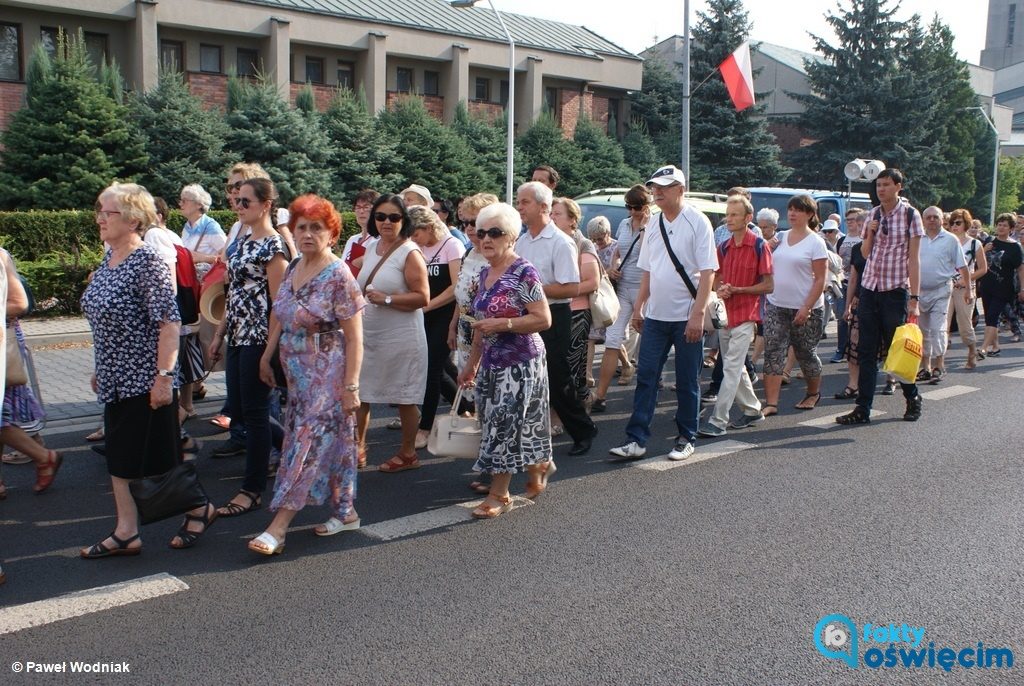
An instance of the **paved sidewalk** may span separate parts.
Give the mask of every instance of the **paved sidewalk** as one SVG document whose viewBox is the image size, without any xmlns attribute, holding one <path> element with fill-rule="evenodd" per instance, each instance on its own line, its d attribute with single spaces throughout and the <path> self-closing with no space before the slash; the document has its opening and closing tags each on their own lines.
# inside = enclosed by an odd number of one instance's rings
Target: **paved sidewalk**
<svg viewBox="0 0 1024 686">
<path fill-rule="evenodd" d="M 27 320 L 21 323 L 28 345 L 32 350 L 44 407 L 48 420 L 66 420 L 87 417 L 98 417 L 102 409 L 90 387 L 90 378 L 94 368 L 94 361 L 91 330 L 85 319 L 80 317 Z M 205 383 L 208 390 L 207 401 L 225 397 L 224 372 L 212 373 Z"/>
</svg>

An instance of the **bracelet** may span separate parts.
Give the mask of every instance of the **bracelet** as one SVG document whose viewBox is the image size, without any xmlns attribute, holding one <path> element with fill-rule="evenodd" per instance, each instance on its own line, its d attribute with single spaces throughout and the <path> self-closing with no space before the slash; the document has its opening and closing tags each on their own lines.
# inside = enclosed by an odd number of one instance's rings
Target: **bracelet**
<svg viewBox="0 0 1024 686">
<path fill-rule="evenodd" d="M 358 384 L 347 384 L 344 388 L 344 390 L 355 393 L 356 392 L 358 392 L 359 388 Z"/>
<path fill-rule="evenodd" d="M 507 328 L 510 332 L 511 331 L 513 327 L 512 320 L 510 317 L 508 320 L 507 318 Z"/>
</svg>

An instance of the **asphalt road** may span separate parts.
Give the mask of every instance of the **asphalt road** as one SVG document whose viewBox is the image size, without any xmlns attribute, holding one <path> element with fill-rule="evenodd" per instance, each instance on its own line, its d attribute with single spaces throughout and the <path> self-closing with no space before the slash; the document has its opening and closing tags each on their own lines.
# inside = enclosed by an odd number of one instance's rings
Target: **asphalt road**
<svg viewBox="0 0 1024 686">
<path fill-rule="evenodd" d="M 222 682 L 307 684 L 815 684 L 1024 683 L 1024 662 L 1008 669 L 870 668 L 867 650 L 891 647 L 863 640 L 865 624 L 924 627 L 922 648 L 1009 647 L 1024 661 L 1024 560 L 1019 532 L 1023 523 L 1021 379 L 1002 375 L 1024 369 L 1021 345 L 1007 345 L 1001 358 L 985 360 L 975 372 L 954 371 L 930 392 L 962 386 L 960 395 L 925 401 L 922 421 L 904 424 L 902 397 L 876 397 L 876 409 L 886 412 L 869 426 L 825 428 L 798 424 L 844 412 L 850 405 L 826 399 L 811 413 L 790 409 L 804 395 L 800 380 L 783 390 L 781 415 L 724 439 L 701 441 L 694 461 L 663 471 L 607 462 L 607 448 L 619 444 L 633 388 L 616 388 L 590 456 L 566 458 L 567 440 L 555 445 L 559 469 L 548 494 L 489 523 L 464 520 L 384 542 L 362 531 L 320 540 L 306 529 L 326 517 L 321 507 L 300 513 L 284 555 L 270 560 L 253 555 L 244 544 L 270 520 L 266 511 L 216 522 L 197 547 L 182 552 L 167 548 L 177 521 L 145 527 L 145 552 L 139 557 L 83 562 L 77 548 L 100 539 L 112 527 L 112 503 L 103 461 L 80 442 L 91 427 L 48 438 L 68 459 L 51 493 L 34 497 L 31 467 L 4 467 L 10 497 L 0 505 L 3 556 L 9 580 L 0 590 L 0 633 L 9 607 L 165 572 L 187 584 L 186 590 L 3 635 L 0 641 L 0 683 L 99 682 L 152 684 Z M 471 500 L 468 461 L 432 460 L 419 470 L 390 476 L 373 470 L 360 474 L 358 506 L 367 530 Z M 814 648 L 814 624 L 831 613 L 842 613 L 857 623 L 859 668 L 825 657 Z M 13 674 L 9 664 L 128 661 L 132 676 Z M 199 465 L 207 489 L 221 503 L 238 487 L 243 459 L 209 460 L 210 440 Z M 649 455 L 668 452 L 673 434 L 671 395 L 664 391 Z M 382 462 L 393 450 L 396 433 L 374 430 L 370 462 Z M 843 388 L 845 365 L 826 365 L 825 399 Z M 727 440 L 751 447 L 699 462 Z M 951 367 L 962 364 L 959 346 L 951 352 Z"/>
</svg>

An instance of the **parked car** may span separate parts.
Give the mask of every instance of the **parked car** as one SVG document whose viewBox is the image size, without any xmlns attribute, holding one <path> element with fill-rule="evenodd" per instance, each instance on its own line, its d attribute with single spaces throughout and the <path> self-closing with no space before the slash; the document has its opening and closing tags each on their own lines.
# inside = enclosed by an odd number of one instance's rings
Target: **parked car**
<svg viewBox="0 0 1024 686">
<path fill-rule="evenodd" d="M 751 200 L 755 213 L 764 207 L 772 208 L 779 212 L 779 221 L 778 230 L 786 230 L 790 229 L 787 213 L 787 202 L 796 194 L 808 194 L 817 201 L 819 218 L 823 221 L 831 214 L 836 213 L 842 218 L 840 226 L 842 232 L 846 234 L 845 216 L 848 209 L 857 208 L 868 210 L 872 207 L 870 196 L 865 193 L 849 193 L 834 191 L 811 190 L 792 188 L 755 187 L 747 189 L 751 192 Z"/>
<path fill-rule="evenodd" d="M 580 226 L 581 230 L 586 230 L 587 223 L 596 216 L 605 216 L 610 222 L 613 234 L 623 219 L 629 215 L 623 198 L 628 188 L 607 188 L 593 190 L 573 198 L 580 206 L 583 216 Z M 686 192 L 686 202 L 704 213 L 715 228 L 723 222 L 726 211 L 725 195 L 696 192 Z M 652 204 L 652 212 L 656 213 L 661 211 Z"/>
</svg>

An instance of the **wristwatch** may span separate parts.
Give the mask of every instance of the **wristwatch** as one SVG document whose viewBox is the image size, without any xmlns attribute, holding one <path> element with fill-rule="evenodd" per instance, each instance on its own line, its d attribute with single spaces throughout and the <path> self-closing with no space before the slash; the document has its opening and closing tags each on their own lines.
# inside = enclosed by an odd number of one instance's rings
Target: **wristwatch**
<svg viewBox="0 0 1024 686">
<path fill-rule="evenodd" d="M 511 331 L 513 327 L 512 319 L 510 317 L 507 321 L 507 329 Z"/>
<path fill-rule="evenodd" d="M 392 304 L 392 297 L 391 295 L 387 295 L 384 300 L 384 305 L 389 306 Z"/>
<path fill-rule="evenodd" d="M 910 295 L 909 298 L 911 300 L 920 300 L 920 296 L 918 295 Z"/>
<path fill-rule="evenodd" d="M 169 377 L 173 378 L 175 375 L 173 371 L 164 369 L 158 369 L 157 375 L 163 377 Z"/>
<path fill-rule="evenodd" d="M 348 384 L 343 388 L 347 391 L 352 392 L 356 392 L 360 389 L 359 388 L 358 384 Z"/>
</svg>

